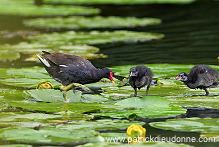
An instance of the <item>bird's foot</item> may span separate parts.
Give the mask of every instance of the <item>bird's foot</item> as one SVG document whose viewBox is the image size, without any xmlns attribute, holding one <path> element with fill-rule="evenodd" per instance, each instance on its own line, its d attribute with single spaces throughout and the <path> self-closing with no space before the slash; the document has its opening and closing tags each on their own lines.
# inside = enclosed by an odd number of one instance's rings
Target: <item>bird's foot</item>
<svg viewBox="0 0 219 147">
<path fill-rule="evenodd" d="M 84 85 L 77 83 L 73 83 L 74 88 L 75 87 L 78 87 L 80 91 L 83 91 L 85 93 L 93 93 L 93 91 L 89 88 Z"/>
</svg>

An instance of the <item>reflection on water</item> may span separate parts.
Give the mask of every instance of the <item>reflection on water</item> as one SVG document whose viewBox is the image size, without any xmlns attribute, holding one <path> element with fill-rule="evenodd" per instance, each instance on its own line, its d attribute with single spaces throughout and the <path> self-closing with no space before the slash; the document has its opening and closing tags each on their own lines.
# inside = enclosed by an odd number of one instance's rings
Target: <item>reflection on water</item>
<svg viewBox="0 0 219 147">
<path fill-rule="evenodd" d="M 198 2 L 187 5 L 156 5 L 122 6 L 113 6 L 114 10 L 111 12 L 112 6 L 94 6 L 102 9 L 101 15 L 105 16 L 108 15 L 133 16 L 140 17 L 153 17 L 162 19 L 163 23 L 159 25 L 144 27 L 140 27 L 130 30 L 145 32 L 165 33 L 165 38 L 161 40 L 135 44 L 125 44 L 103 45 L 99 45 L 102 54 L 106 54 L 110 57 L 106 59 L 96 59 L 92 61 L 96 66 L 101 67 L 119 65 L 139 64 L 156 63 L 174 63 L 178 64 L 183 63 L 204 64 L 218 64 L 217 59 L 218 55 L 219 35 L 219 2 L 214 1 L 210 2 Z M 7 31 L 28 30 L 35 31 L 36 29 L 24 27 L 22 24 L 22 19 L 27 19 L 29 18 L 0 16 L 1 23 L 0 27 L 0 31 Z M 0 38 L 0 43 L 16 43 L 21 41 L 21 38 Z M 7 63 L 7 65 L 24 65 L 28 65 L 31 63 L 25 63 L 21 60 L 17 60 L 16 62 Z"/>
<path fill-rule="evenodd" d="M 142 16 L 162 18 L 163 23 L 158 26 L 150 26 L 143 28 L 137 28 L 134 30 L 141 31 L 147 31 L 151 32 L 164 33 L 166 37 L 164 39 L 157 41 L 153 41 L 140 44 L 116 45 L 118 46 L 111 47 L 103 46 L 101 52 L 109 55 L 109 59 L 97 59 L 93 61 L 95 65 L 105 66 L 137 64 L 158 63 L 175 63 L 179 64 L 182 63 L 205 64 L 217 64 L 217 58 L 219 55 L 218 51 L 219 41 L 219 2 L 200 2 L 187 5 L 154 5 L 131 7 L 126 7 L 120 10 L 123 12 L 128 9 L 134 11 L 133 16 L 144 17 Z M 108 11 L 104 11 L 103 8 L 103 12 L 106 16 Z M 126 13 L 118 13 L 121 14 L 128 14 Z"/>
</svg>

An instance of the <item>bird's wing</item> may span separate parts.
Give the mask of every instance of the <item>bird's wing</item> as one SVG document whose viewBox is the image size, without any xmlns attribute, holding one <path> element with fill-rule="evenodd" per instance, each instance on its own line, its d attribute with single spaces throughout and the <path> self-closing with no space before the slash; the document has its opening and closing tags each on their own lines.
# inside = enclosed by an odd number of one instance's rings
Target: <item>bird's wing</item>
<svg viewBox="0 0 219 147">
<path fill-rule="evenodd" d="M 63 85 L 67 85 L 71 83 L 79 83 L 83 84 L 87 83 L 92 82 L 92 75 L 91 70 L 87 70 L 84 66 L 77 65 L 73 65 L 72 64 L 68 65 L 60 65 L 59 68 L 60 66 L 59 77 L 60 75 L 59 79 Z"/>
<path fill-rule="evenodd" d="M 207 71 L 206 72 L 198 75 L 198 80 L 199 78 L 198 82 L 199 80 L 199 85 L 211 86 L 211 85 L 217 81 L 217 78 L 213 75 Z"/>
<path fill-rule="evenodd" d="M 87 60 L 81 57 L 75 55 L 71 55 L 59 53 L 46 53 L 44 52 L 43 56 L 48 60 L 56 64 L 57 65 L 69 65 L 84 66 L 84 67 L 89 69 L 90 68 L 95 68 L 90 61 Z"/>
</svg>

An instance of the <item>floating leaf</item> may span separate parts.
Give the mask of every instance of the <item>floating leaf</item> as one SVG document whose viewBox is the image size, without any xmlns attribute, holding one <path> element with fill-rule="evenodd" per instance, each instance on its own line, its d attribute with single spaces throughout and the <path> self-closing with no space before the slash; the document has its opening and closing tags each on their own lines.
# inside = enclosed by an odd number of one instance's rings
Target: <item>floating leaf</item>
<svg viewBox="0 0 219 147">
<path fill-rule="evenodd" d="M 29 67 L 27 68 L 18 68 L 20 69 L 14 68 L 5 68 L 7 69 L 1 68 L 0 70 L 1 76 L 5 78 L 4 79 L 0 79 L 0 83 L 5 83 L 3 84 L 10 85 L 20 87 L 29 87 L 36 88 L 36 87 L 40 81 L 47 81 L 51 83 L 56 87 L 59 87 L 60 83 L 57 82 L 51 78 L 45 70 L 44 68 L 40 67 L 33 67 L 29 68 Z"/>
<path fill-rule="evenodd" d="M 104 146 L 111 147 L 133 147 L 131 146 L 138 147 L 146 147 L 144 146 L 151 147 L 191 147 L 190 145 L 184 144 L 180 143 L 182 144 L 177 143 L 167 142 L 146 142 L 142 143 L 132 144 L 131 145 L 118 142 L 113 142 L 111 139 L 111 142 L 94 143 L 89 143 L 82 145 L 77 146 L 80 147 L 106 147 Z M 112 136 L 113 137 L 115 136 L 115 132 Z M 118 132 L 117 134 L 119 134 Z"/>
<path fill-rule="evenodd" d="M 120 107 L 139 108 L 145 108 L 162 107 L 167 107 L 169 104 L 171 102 L 163 98 L 154 97 L 150 96 L 146 96 L 148 97 L 141 98 L 135 97 L 122 100 L 123 101 L 118 101 L 115 105 Z"/>
<path fill-rule="evenodd" d="M 177 106 L 170 106 L 169 104 L 170 102 L 169 101 L 164 99 L 165 98 L 153 97 L 149 97 L 139 98 L 135 97 L 133 98 L 129 98 L 115 103 L 114 106 L 105 104 L 105 107 L 112 108 L 112 110 L 108 111 L 104 111 L 100 113 L 94 113 L 95 115 L 106 116 L 117 118 L 128 118 L 131 116 L 135 115 L 135 116 L 147 118 L 152 117 L 157 117 L 172 116 L 182 114 L 186 112 L 186 110 L 181 107 Z"/>
<path fill-rule="evenodd" d="M 100 10 L 98 9 L 86 7 L 78 6 L 61 6 L 43 5 L 40 6 L 34 5 L 33 1 L 27 0 L 1 0 L 0 10 L 0 14 L 13 15 L 32 16 L 56 16 L 65 15 L 63 16 L 70 15 L 85 15 L 98 14 Z"/>
<path fill-rule="evenodd" d="M 76 30 L 81 29 L 89 29 L 108 28 L 121 28 L 141 26 L 154 25 L 162 23 L 160 19 L 152 18 L 146 18 L 124 17 L 109 16 L 109 17 L 96 16 L 94 17 L 84 17 L 74 16 L 76 17 L 71 17 L 65 18 L 61 17 L 51 18 L 40 18 L 29 20 L 24 21 L 24 24 L 28 26 L 35 27 L 45 28 L 58 29 L 72 29 Z"/>
<path fill-rule="evenodd" d="M 29 110 L 37 112 L 51 113 L 52 114 L 54 113 L 62 115 L 62 118 L 60 119 L 67 120 L 80 120 L 89 119 L 93 117 L 93 116 L 85 114 L 82 114 L 82 113 L 91 111 L 92 112 L 96 110 L 99 110 L 101 105 L 100 104 L 92 103 L 87 103 L 89 104 L 83 103 L 67 103 L 59 102 L 53 103 L 45 102 L 41 102 L 26 100 L 23 98 L 27 96 L 25 95 L 24 95 L 23 91 L 6 89 L 0 94 L 5 97 L 2 97 L 0 98 L 1 102 L 8 104 L 10 106 L 21 109 Z"/>
<path fill-rule="evenodd" d="M 0 111 L 3 109 L 7 108 L 7 105 L 3 103 L 0 103 Z M 3 98 L 3 96 L 0 96 L 0 98 Z"/>
<path fill-rule="evenodd" d="M 68 44 L 69 42 L 73 44 L 100 44 L 107 43 L 134 42 L 143 42 L 156 39 L 160 39 L 164 37 L 164 35 L 163 34 L 147 33 L 143 32 L 123 31 L 119 31 L 107 32 L 109 31 L 101 32 L 97 31 L 85 32 L 81 32 L 67 31 L 69 32 L 59 33 L 55 32 L 57 33 L 42 34 L 28 37 L 30 39 L 36 41 L 40 43 L 44 43 L 61 42 L 62 44 L 66 43 Z"/>
<path fill-rule="evenodd" d="M 16 127 L 18 128 L 8 128 L 0 129 L 0 138 L 9 140 L 18 141 L 39 142 L 54 142 L 59 143 L 77 141 L 101 142 L 95 134 L 95 130 L 101 129 L 110 130 L 114 130 L 118 128 L 124 128 L 128 127 L 131 123 L 143 124 L 143 122 L 130 122 L 126 120 L 101 120 L 99 121 L 88 121 L 70 122 L 67 124 L 59 125 L 55 127 L 42 127 L 38 130 L 33 130 L 35 129 Z"/>
<path fill-rule="evenodd" d="M 67 120 L 64 119 L 68 119 L 65 116 L 57 114 L 47 114 L 39 113 L 21 112 L 1 112 L 0 115 L 0 127 L 13 127 L 17 126 L 24 127 L 33 127 L 41 125 L 48 125 L 52 123 L 54 124 L 56 123 L 60 123 Z"/>
<path fill-rule="evenodd" d="M 30 99 L 34 99 L 38 101 L 53 102 L 62 102 L 64 101 L 63 97 L 63 93 L 59 90 L 49 89 L 41 89 L 39 90 L 31 90 L 25 91 L 25 93 L 26 97 Z M 68 102 L 76 102 L 93 103 L 106 101 L 109 100 L 103 97 L 104 96 L 99 95 L 83 94 L 79 91 L 73 93 L 71 89 L 67 94 L 67 98 L 71 100 Z"/>
<path fill-rule="evenodd" d="M 76 129 L 80 130 L 83 129 L 83 130 L 90 129 L 98 131 L 100 131 L 109 130 L 107 131 L 114 130 L 123 129 L 125 134 L 126 127 L 127 128 L 133 124 L 141 125 L 145 124 L 144 122 L 130 121 L 126 120 L 122 120 L 114 119 L 115 120 L 107 119 L 101 119 L 103 120 L 87 121 L 81 121 L 77 122 L 75 121 L 69 122 L 69 123 L 65 125 L 61 125 L 57 126 L 57 128 L 74 131 Z"/>
<path fill-rule="evenodd" d="M 13 45 L 6 44 L 4 45 L 0 45 L 0 60 L 15 60 L 20 58 L 20 54 L 23 54 L 31 56 L 24 60 L 33 61 L 39 61 L 36 56 L 33 56 L 33 54 L 41 54 L 41 52 L 42 50 L 50 52 L 60 52 L 68 54 L 72 54 L 77 55 L 83 57 L 87 59 L 98 58 L 102 58 L 106 57 L 106 55 L 100 54 L 95 54 L 100 51 L 99 50 L 99 49 L 95 47 L 86 45 L 77 45 L 65 44 L 61 44 L 57 42 L 56 43 L 52 42 L 48 43 L 45 42 L 44 44 L 40 43 L 35 43 L 21 42 L 21 43 Z"/>
<path fill-rule="evenodd" d="M 193 2 L 196 0 L 103 0 L 105 1 L 101 0 L 81 0 L 77 1 L 67 0 L 44 0 L 46 4 L 47 3 L 51 3 L 72 4 L 116 4 L 114 5 L 123 4 L 129 4 L 127 5 L 134 4 L 156 4 L 154 3 L 164 4 L 168 3 L 173 4 L 182 4 L 180 3 L 184 4 Z"/>
<path fill-rule="evenodd" d="M 187 118 L 183 119 L 174 119 L 168 120 L 164 122 L 154 122 L 150 123 L 150 126 L 161 129 L 170 130 L 178 131 L 195 132 L 218 132 L 214 134 L 218 136 L 219 128 L 218 123 L 219 119 L 217 118 Z M 215 135 L 213 134 L 210 135 L 214 136 Z"/>
<path fill-rule="evenodd" d="M 28 145 L 20 144 L 11 144 L 9 145 L 1 145 L 1 147 L 32 147 L 32 145 Z"/>
<path fill-rule="evenodd" d="M 219 142 L 219 132 L 201 132 L 200 138 L 201 136 L 203 139 L 203 141 L 207 140 L 209 142 L 217 142 L 215 141 Z"/>
</svg>

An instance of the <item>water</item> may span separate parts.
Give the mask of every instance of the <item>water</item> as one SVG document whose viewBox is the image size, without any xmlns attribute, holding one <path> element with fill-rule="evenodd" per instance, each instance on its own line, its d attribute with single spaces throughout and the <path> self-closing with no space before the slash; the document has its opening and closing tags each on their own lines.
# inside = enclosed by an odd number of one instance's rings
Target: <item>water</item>
<svg viewBox="0 0 219 147">
<path fill-rule="evenodd" d="M 163 21 L 161 25 L 144 27 L 132 29 L 136 31 L 161 33 L 165 34 L 165 38 L 161 40 L 148 42 L 139 44 L 118 45 L 113 47 L 108 47 L 106 46 L 102 47 L 101 53 L 109 55 L 109 59 L 98 59 L 92 62 L 102 67 L 104 66 L 123 65 L 158 63 L 194 64 L 218 64 L 217 58 L 218 56 L 219 34 L 219 2 L 197 2 L 187 5 L 155 5 L 133 6 L 123 6 L 122 8 L 118 7 L 115 11 L 107 11 L 111 8 L 105 7 L 100 7 L 103 11 L 103 15 L 120 15 L 125 16 L 148 17 L 154 17 L 159 18 Z M 126 9 L 134 13 L 126 13 Z"/>
</svg>

